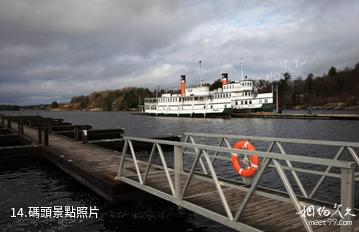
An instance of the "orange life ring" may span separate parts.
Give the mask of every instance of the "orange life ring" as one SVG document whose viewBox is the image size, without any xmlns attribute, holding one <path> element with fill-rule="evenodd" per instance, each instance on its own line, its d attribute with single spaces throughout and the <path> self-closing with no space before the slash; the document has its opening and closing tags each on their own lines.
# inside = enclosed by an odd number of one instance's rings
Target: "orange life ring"
<svg viewBox="0 0 359 232">
<path fill-rule="evenodd" d="M 250 160 L 251 162 L 250 166 L 246 169 L 242 168 L 238 159 L 238 155 L 234 153 L 233 152 L 231 158 L 233 169 L 234 167 L 235 172 L 244 177 L 250 177 L 254 176 L 259 166 L 260 160 L 258 156 L 256 155 L 252 155 Z M 237 142 L 234 146 L 234 148 L 238 149 L 251 151 L 255 151 L 257 149 L 248 141 L 242 140 Z"/>
</svg>

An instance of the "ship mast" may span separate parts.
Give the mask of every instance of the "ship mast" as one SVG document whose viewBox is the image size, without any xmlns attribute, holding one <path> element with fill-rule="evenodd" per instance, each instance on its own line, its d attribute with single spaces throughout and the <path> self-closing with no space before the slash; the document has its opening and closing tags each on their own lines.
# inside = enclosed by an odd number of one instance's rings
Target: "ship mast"
<svg viewBox="0 0 359 232">
<path fill-rule="evenodd" d="M 200 71 L 199 72 L 200 82 L 200 86 L 202 86 L 202 81 L 203 83 L 201 72 L 202 62 L 203 61 L 199 60 L 199 67 Z"/>
<path fill-rule="evenodd" d="M 242 56 L 240 61 L 241 75 L 241 79 L 244 80 L 243 66 L 243 58 Z"/>
</svg>

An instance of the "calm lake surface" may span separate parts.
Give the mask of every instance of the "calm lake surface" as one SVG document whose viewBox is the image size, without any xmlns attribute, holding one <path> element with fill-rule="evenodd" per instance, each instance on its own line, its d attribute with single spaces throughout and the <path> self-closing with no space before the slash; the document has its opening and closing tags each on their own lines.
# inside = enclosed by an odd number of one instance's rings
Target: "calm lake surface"
<svg viewBox="0 0 359 232">
<path fill-rule="evenodd" d="M 157 230 L 182 231 L 231 231 L 230 229 L 183 209 L 179 209 L 173 205 L 160 200 L 154 200 L 116 205 L 111 205 L 46 161 L 44 160 L 28 163 L 21 163 L 8 165 L 0 164 L 0 227 L 2 231 L 116 231 L 138 231 L 142 230 L 151 231 Z M 359 121 L 313 120 L 269 119 L 201 119 L 150 117 L 139 115 L 132 115 L 127 112 L 57 112 L 35 111 L 23 111 L 19 112 L 4 112 L 5 114 L 20 115 L 38 115 L 64 119 L 75 124 L 91 124 L 95 129 L 118 128 L 125 128 L 125 134 L 130 136 L 147 137 L 153 137 L 171 135 L 180 135 L 186 132 L 198 132 L 224 134 L 234 134 L 294 138 L 350 141 L 359 143 Z M 99 207 L 98 219 L 45 219 L 11 218 L 11 208 L 26 208 L 30 206 L 55 206 L 53 205 L 94 206 Z M 328 199 L 336 199 L 338 186 L 334 182 L 320 191 Z M 325 156 L 329 158 L 334 156 L 336 151 L 319 148 L 313 153 L 320 157 Z M 270 186 L 276 186 L 278 182 L 270 178 L 263 180 L 262 184 Z M 226 176 L 234 175 L 231 167 L 225 165 L 222 173 Z M 310 189 L 316 182 L 309 178 L 302 183 Z M 306 147 L 301 149 L 288 147 L 288 151 L 296 151 L 300 154 L 307 152 Z M 257 147 L 262 148 L 261 143 Z"/>
</svg>

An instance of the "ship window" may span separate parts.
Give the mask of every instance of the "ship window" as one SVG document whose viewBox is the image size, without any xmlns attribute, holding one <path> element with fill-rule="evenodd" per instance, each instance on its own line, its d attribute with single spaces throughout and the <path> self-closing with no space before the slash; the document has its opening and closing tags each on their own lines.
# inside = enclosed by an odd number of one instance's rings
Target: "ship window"
<svg viewBox="0 0 359 232">
<path fill-rule="evenodd" d="M 252 104 L 252 101 L 250 99 L 249 104 Z"/>
<path fill-rule="evenodd" d="M 243 105 L 243 101 L 241 101 L 241 105 Z"/>
<path fill-rule="evenodd" d="M 267 103 L 267 99 L 265 99 L 265 103 Z"/>
<path fill-rule="evenodd" d="M 245 104 L 247 104 L 247 101 L 245 101 Z"/>
</svg>

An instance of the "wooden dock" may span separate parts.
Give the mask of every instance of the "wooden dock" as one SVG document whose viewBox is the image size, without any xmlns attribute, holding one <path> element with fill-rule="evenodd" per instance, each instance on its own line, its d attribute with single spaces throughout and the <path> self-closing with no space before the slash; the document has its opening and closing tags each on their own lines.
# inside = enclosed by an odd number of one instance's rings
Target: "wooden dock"
<svg viewBox="0 0 359 232">
<path fill-rule="evenodd" d="M 258 171 L 257 175 L 250 184 L 234 182 L 218 176 L 213 165 L 215 156 L 209 156 L 210 152 L 223 152 L 230 153 L 239 151 L 229 148 L 154 139 L 124 137 L 123 151 L 120 152 L 80 141 L 72 138 L 53 133 L 47 134 L 44 127 L 41 136 L 49 135 L 39 141 L 39 128 L 22 124 L 23 120 L 11 121 L 12 128 L 19 128 L 19 132 L 32 142 L 31 146 L 41 147 L 41 153 L 55 165 L 84 185 L 111 202 L 125 201 L 140 197 L 146 193 L 156 196 L 230 227 L 242 231 L 359 231 L 359 217 L 344 216 L 346 220 L 350 220 L 354 223 L 349 226 L 317 225 L 308 225 L 308 219 L 302 218 L 297 214 L 301 207 L 310 205 L 331 207 L 331 204 L 299 196 L 295 194 L 283 170 L 290 167 L 282 167 L 278 161 L 307 162 L 300 157 L 273 153 L 269 150 L 265 152 L 257 152 L 263 159 L 263 168 Z M 354 164 L 349 162 L 314 158 L 309 161 L 342 169 L 342 174 L 336 174 L 341 180 L 342 205 L 353 208 L 354 204 L 353 200 L 355 181 Z M 285 184 L 287 192 L 280 192 L 259 187 L 258 182 L 271 160 L 280 176 L 280 180 Z M 140 157 L 135 147 L 136 143 L 145 143 L 150 145 L 145 159 Z M 184 169 L 185 156 L 192 156 L 190 169 Z M 359 145 L 354 143 L 346 143 L 345 148 L 352 149 Z M 326 220 L 324 216 L 316 216 L 310 220 Z M 163 147 L 171 147 L 173 151 L 165 153 Z M 204 163 L 205 170 L 200 171 L 200 163 Z M 253 155 L 253 152 L 243 151 L 244 154 Z M 323 172 L 323 175 L 336 176 L 332 174 Z"/>
<path fill-rule="evenodd" d="M 359 120 L 359 115 L 351 114 L 287 114 L 283 113 L 279 114 L 275 113 L 232 113 L 232 118 L 258 118 L 279 119 L 297 119 L 318 120 Z"/>
</svg>

